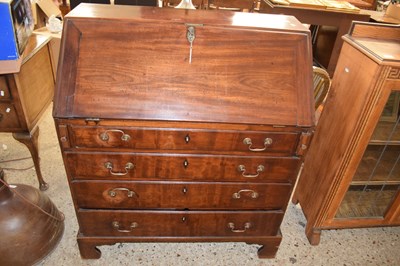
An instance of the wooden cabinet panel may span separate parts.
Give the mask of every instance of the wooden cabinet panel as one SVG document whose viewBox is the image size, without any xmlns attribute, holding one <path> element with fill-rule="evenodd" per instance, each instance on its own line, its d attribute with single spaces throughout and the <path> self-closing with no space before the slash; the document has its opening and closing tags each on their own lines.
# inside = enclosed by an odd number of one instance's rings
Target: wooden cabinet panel
<svg viewBox="0 0 400 266">
<path fill-rule="evenodd" d="M 242 236 L 275 235 L 278 233 L 280 222 L 283 216 L 283 211 L 268 212 L 264 211 L 242 211 L 238 212 L 220 211 L 205 211 L 201 212 L 197 211 L 119 211 L 97 210 L 79 210 L 78 215 L 79 219 L 83 222 L 82 233 L 89 236 L 159 236 L 163 237 L 192 236 Z"/>
<path fill-rule="evenodd" d="M 312 90 L 303 90 L 304 96 L 296 91 L 300 88 L 312 88 L 310 81 L 298 76 L 298 68 L 309 60 L 309 54 L 304 52 L 309 44 L 303 36 L 263 30 L 259 27 L 255 30 L 229 25 L 225 21 L 215 24 L 204 23 L 205 18 L 191 16 L 190 20 L 195 24 L 202 24 L 196 28 L 197 36 L 193 56 L 193 62 L 189 61 L 189 48 L 186 36 L 187 27 L 179 18 L 184 14 L 177 14 L 177 18 L 167 23 L 158 17 L 164 12 L 154 9 L 152 12 L 143 11 L 152 19 L 141 21 L 141 27 L 137 27 L 139 20 L 133 19 L 119 20 L 119 32 L 108 20 L 86 21 L 74 20 L 74 29 L 80 33 L 79 53 L 86 56 L 79 56 L 79 71 L 75 72 L 77 83 L 68 115 L 72 117 L 92 117 L 152 120 L 164 120 L 172 118 L 179 121 L 234 123 L 241 121 L 254 124 L 268 122 L 272 124 L 283 125 L 299 124 L 305 126 L 311 126 L 310 115 L 312 111 L 308 106 L 300 104 L 302 98 L 310 100 L 307 96 Z M 116 56 L 122 58 L 130 67 L 113 63 Z M 70 91 L 72 84 L 61 81 L 58 85 Z M 286 45 L 265 46 L 272 40 Z M 97 43 L 106 43 L 108 47 L 119 47 L 119 49 L 106 49 Z M 152 47 L 156 40 L 157 55 Z M 160 37 L 160 29 L 168 33 Z M 246 45 L 242 39 L 253 40 Z M 102 28 L 101 32 L 93 31 L 94 28 Z M 257 57 L 269 60 L 253 60 Z M 71 43 L 67 43 L 72 48 L 76 46 Z M 76 41 L 67 38 L 67 42 Z M 267 108 L 268 112 L 259 112 Z M 175 67 L 170 67 L 173 61 Z M 231 51 L 235 51 L 234 58 Z"/>
<path fill-rule="evenodd" d="M 15 73 L 0 74 L 0 132 L 6 132 L 13 133 L 13 137 L 28 147 L 35 165 L 35 169 L 41 190 L 46 190 L 49 186 L 43 179 L 40 168 L 40 161 L 38 149 L 38 140 L 39 134 L 38 123 L 42 115 L 51 103 L 54 93 L 54 79 L 51 64 L 50 54 L 48 48 L 49 36 L 32 34 L 29 39 L 23 53 L 20 58 L 21 64 L 19 72 Z"/>
<path fill-rule="evenodd" d="M 32 128 L 39 120 L 41 116 L 52 101 L 54 93 L 54 80 L 49 51 L 47 46 L 43 49 L 39 50 L 35 56 L 35 60 L 28 60 L 22 67 L 20 72 L 14 75 L 18 89 L 18 94 L 24 110 L 26 122 L 29 128 Z M 30 73 L 36 73 L 33 75 Z"/>
<path fill-rule="evenodd" d="M 398 192 L 400 188 L 400 154 L 399 143 L 400 129 L 399 102 L 396 98 L 400 91 L 400 44 L 399 40 L 400 28 L 396 26 L 382 25 L 354 22 L 349 34 L 344 37 L 344 43 L 332 83 L 332 89 L 327 99 L 322 116 L 318 123 L 310 149 L 305 159 L 304 166 L 293 198 L 294 202 L 299 202 L 307 219 L 306 233 L 311 244 L 319 244 L 321 229 L 399 225 L 396 221 L 396 211 L 399 207 L 400 197 Z"/>
<path fill-rule="evenodd" d="M 202 183 L 168 182 L 128 182 L 114 181 L 110 182 L 90 181 L 76 181 L 72 183 L 72 188 L 76 197 L 78 205 L 83 208 L 115 208 L 152 209 L 156 208 L 169 209 L 261 209 L 284 209 L 290 193 L 291 187 L 289 184 L 264 184 L 242 183 Z"/>
<path fill-rule="evenodd" d="M 73 179 L 105 179 L 124 180 L 128 179 L 161 180 L 186 180 L 219 181 L 262 182 L 293 182 L 296 176 L 300 162 L 298 157 L 277 157 L 243 156 L 212 155 L 153 153 L 108 153 L 80 152 L 78 153 L 66 153 L 65 157 Z"/>
</svg>

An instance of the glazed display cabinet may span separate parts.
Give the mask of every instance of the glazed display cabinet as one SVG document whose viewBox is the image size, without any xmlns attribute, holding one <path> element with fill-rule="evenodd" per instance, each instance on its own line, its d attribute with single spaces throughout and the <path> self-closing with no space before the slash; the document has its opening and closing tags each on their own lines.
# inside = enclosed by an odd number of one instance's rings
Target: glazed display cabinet
<svg viewBox="0 0 400 266">
<path fill-rule="evenodd" d="M 294 204 L 299 202 L 307 219 L 306 234 L 311 244 L 319 244 L 321 230 L 326 229 L 400 225 L 400 120 L 399 111 L 400 89 L 400 27 L 357 22 L 353 24 L 349 34 L 343 37 L 344 45 L 340 55 L 337 69 L 333 78 L 331 91 L 327 99 L 325 109 L 320 119 L 308 154 L 305 159 L 304 166 L 293 199 Z"/>
</svg>

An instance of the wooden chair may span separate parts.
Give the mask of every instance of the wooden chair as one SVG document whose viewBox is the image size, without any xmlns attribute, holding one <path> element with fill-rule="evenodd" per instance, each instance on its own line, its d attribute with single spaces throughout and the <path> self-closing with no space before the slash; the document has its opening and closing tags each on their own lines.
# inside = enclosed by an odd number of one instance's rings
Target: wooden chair
<svg viewBox="0 0 400 266">
<path fill-rule="evenodd" d="M 323 108 L 323 104 L 326 98 L 330 88 L 331 84 L 331 80 L 329 75 L 327 71 L 322 68 L 314 66 L 313 67 L 313 87 L 315 103 L 316 117 L 316 121 L 318 122 L 320 116 Z"/>
</svg>

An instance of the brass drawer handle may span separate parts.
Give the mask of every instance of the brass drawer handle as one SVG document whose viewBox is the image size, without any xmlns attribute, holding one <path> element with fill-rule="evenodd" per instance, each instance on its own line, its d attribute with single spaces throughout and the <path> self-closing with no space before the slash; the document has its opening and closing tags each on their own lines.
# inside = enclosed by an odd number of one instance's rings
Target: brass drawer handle
<svg viewBox="0 0 400 266">
<path fill-rule="evenodd" d="M 127 175 L 129 171 L 130 170 L 134 168 L 134 164 L 130 162 L 126 163 L 125 168 L 125 172 L 113 172 L 113 164 L 111 162 L 107 162 L 104 164 L 105 168 L 109 169 L 110 174 L 113 175 L 120 176 Z"/>
<path fill-rule="evenodd" d="M 131 198 L 132 197 L 136 195 L 136 193 L 135 192 L 130 190 L 126 188 L 115 188 L 113 189 L 108 192 L 109 196 L 114 197 L 117 195 L 117 191 L 126 191 L 127 193 L 127 197 Z"/>
<path fill-rule="evenodd" d="M 246 232 L 246 230 L 251 228 L 251 224 L 250 222 L 246 222 L 244 225 L 244 229 L 235 229 L 235 224 L 231 222 L 230 223 L 229 221 L 228 226 L 231 230 L 232 232 L 237 233 L 241 233 Z"/>
<path fill-rule="evenodd" d="M 247 189 L 243 189 L 239 191 L 232 194 L 232 198 L 236 199 L 240 199 L 241 197 L 241 193 L 252 193 L 250 194 L 251 198 L 255 199 L 258 198 L 259 194 L 253 190 Z"/>
<path fill-rule="evenodd" d="M 121 139 L 121 140 L 126 142 L 130 140 L 130 135 L 126 134 L 124 131 L 116 129 L 112 129 L 110 130 L 106 130 L 106 131 L 101 133 L 99 136 L 102 141 L 107 141 L 109 140 L 109 136 L 108 133 L 111 132 L 115 132 L 120 133 L 122 134 Z"/>
<path fill-rule="evenodd" d="M 238 171 L 241 172 L 243 177 L 248 178 L 255 178 L 259 176 L 259 174 L 265 170 L 265 167 L 262 165 L 258 165 L 257 170 L 257 174 L 245 174 L 246 170 L 245 166 L 243 165 L 239 165 L 238 167 Z"/>
<path fill-rule="evenodd" d="M 247 145 L 248 145 L 248 149 L 251 151 L 257 152 L 264 151 L 267 149 L 267 146 L 272 144 L 273 140 L 270 138 L 265 138 L 264 143 L 264 147 L 262 148 L 252 148 L 252 143 L 253 145 L 251 138 L 245 138 L 243 141 L 244 144 Z"/>
<path fill-rule="evenodd" d="M 117 221 L 113 221 L 112 224 L 113 228 L 117 230 L 118 232 L 127 233 L 132 232 L 132 230 L 138 227 L 138 223 L 134 222 L 131 223 L 129 229 L 120 229 L 120 223 Z"/>
</svg>

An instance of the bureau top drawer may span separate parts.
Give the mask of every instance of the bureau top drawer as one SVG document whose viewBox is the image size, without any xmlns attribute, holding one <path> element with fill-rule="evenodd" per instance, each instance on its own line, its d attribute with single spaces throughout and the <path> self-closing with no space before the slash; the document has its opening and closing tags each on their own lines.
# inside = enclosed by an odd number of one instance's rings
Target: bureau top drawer
<svg viewBox="0 0 400 266">
<path fill-rule="evenodd" d="M 68 128 L 68 143 L 71 148 L 98 148 L 107 149 L 116 148 L 144 150 L 189 150 L 199 152 L 243 152 L 255 154 L 262 154 L 291 155 L 295 153 L 299 140 L 300 132 L 293 131 L 289 132 L 271 132 L 220 130 L 189 129 L 179 128 L 175 129 L 161 128 L 122 127 L 114 126 L 110 127 L 102 126 L 82 126 L 70 125 Z"/>
<path fill-rule="evenodd" d="M 3 100 L 9 100 L 10 98 L 10 94 L 6 79 L 7 78 L 3 75 L 0 75 L 0 101 Z"/>
</svg>

